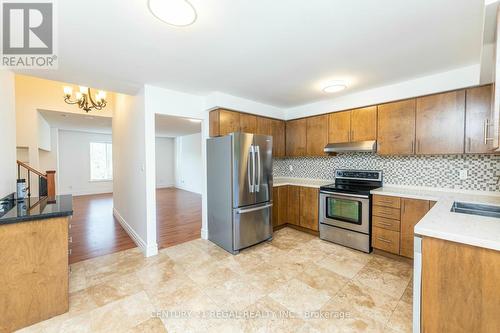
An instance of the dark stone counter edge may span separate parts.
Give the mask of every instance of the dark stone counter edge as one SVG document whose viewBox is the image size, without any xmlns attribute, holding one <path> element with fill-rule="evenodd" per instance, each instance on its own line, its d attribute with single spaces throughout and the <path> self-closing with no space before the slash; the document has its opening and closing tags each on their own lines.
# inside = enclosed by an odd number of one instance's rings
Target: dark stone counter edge
<svg viewBox="0 0 500 333">
<path fill-rule="evenodd" d="M 0 219 L 0 226 L 2 225 L 13 224 L 24 222 L 36 221 L 60 217 L 65 217 L 74 215 L 72 209 L 71 211 L 67 211 L 51 213 L 45 213 L 40 215 L 17 217 L 8 218 Z"/>
</svg>

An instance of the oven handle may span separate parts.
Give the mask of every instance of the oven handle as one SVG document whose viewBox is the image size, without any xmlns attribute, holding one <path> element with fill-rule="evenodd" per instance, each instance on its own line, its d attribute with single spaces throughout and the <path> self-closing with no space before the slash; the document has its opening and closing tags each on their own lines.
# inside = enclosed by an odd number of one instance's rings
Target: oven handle
<svg viewBox="0 0 500 333">
<path fill-rule="evenodd" d="M 332 192 L 320 191 L 320 193 L 328 195 L 344 197 L 351 197 L 360 198 L 369 199 L 369 196 L 361 195 L 350 194 L 342 193 L 336 193 Z"/>
</svg>

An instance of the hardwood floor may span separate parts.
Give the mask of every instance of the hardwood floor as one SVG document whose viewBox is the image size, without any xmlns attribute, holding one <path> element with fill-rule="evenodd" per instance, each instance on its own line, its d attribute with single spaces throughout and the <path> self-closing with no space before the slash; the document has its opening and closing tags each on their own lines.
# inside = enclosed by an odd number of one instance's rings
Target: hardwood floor
<svg viewBox="0 0 500 333">
<path fill-rule="evenodd" d="M 119 223 L 113 216 L 113 199 L 112 194 L 100 194 L 96 195 L 76 196 L 73 199 L 73 206 L 74 214 L 71 221 L 72 227 L 70 234 L 72 238 L 70 263 L 73 263 L 100 256 L 136 247 L 136 245 Z"/>
<path fill-rule="evenodd" d="M 136 247 L 136 245 L 114 217 L 112 212 L 113 208 L 113 201 L 112 194 L 100 194 L 98 195 L 77 196 L 73 198 L 74 214 L 71 222 L 72 226 L 70 233 L 72 238 L 70 264 L 88 259 L 113 253 Z M 173 188 L 157 189 L 157 242 L 160 249 L 195 239 L 200 238 L 201 222 L 201 195 L 186 191 Z"/>
<path fill-rule="evenodd" d="M 164 188 L 156 190 L 157 214 L 157 241 L 159 249 L 171 246 L 195 239 L 200 238 L 201 225 L 202 221 L 202 210 L 201 195 L 195 193 L 173 188 Z"/>
</svg>

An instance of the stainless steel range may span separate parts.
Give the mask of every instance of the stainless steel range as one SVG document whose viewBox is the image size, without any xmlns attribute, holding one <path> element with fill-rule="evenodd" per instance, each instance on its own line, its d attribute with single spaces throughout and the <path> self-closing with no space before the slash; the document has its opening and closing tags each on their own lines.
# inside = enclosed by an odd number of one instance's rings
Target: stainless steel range
<svg viewBox="0 0 500 333">
<path fill-rule="evenodd" d="M 383 176 L 382 171 L 352 170 L 335 170 L 335 184 L 320 187 L 319 218 L 319 226 L 320 238 L 329 241 L 359 250 L 369 253 L 372 251 L 371 242 L 371 198 L 370 191 L 383 185 Z"/>
</svg>

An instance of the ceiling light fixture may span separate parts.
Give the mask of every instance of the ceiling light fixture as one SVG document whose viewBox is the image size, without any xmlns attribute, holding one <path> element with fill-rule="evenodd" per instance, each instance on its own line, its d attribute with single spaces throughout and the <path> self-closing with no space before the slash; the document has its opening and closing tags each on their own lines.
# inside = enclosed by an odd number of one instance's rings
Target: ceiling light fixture
<svg viewBox="0 0 500 333">
<path fill-rule="evenodd" d="M 345 82 L 343 81 L 331 81 L 333 82 L 329 82 L 323 89 L 324 92 L 327 93 L 333 93 L 341 91 L 347 88 L 347 86 Z"/>
<path fill-rule="evenodd" d="M 196 21 L 197 17 L 197 13 L 193 5 L 187 0 L 148 0 L 148 7 L 151 13 L 158 19 L 167 24 L 178 27 L 185 27 L 191 25 Z"/>
<path fill-rule="evenodd" d="M 68 104 L 76 104 L 87 113 L 93 109 L 97 110 L 101 110 L 106 107 L 107 103 L 106 98 L 106 92 L 102 91 L 98 91 L 98 92 L 93 99 L 92 94 L 90 88 L 80 86 L 78 91 L 75 95 L 75 100 L 72 100 L 73 90 L 71 86 L 65 86 L 63 90 L 64 90 L 64 101 Z"/>
</svg>

